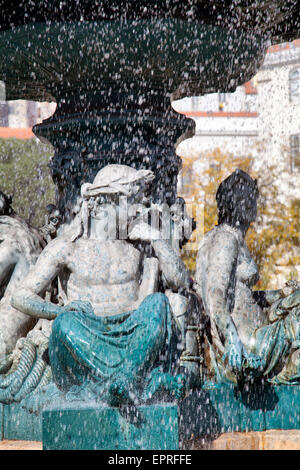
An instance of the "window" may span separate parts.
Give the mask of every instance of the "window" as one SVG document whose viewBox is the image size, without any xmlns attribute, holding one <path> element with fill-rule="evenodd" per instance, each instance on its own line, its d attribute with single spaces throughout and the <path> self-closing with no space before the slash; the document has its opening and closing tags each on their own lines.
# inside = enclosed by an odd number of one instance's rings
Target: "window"
<svg viewBox="0 0 300 470">
<path fill-rule="evenodd" d="M 5 102 L 1 102 L 0 100 L 0 127 L 7 127 L 8 125 L 8 104 Z"/>
<path fill-rule="evenodd" d="M 290 101 L 293 102 L 300 101 L 300 68 L 298 68 L 292 70 L 289 75 L 289 81 Z"/>
<path fill-rule="evenodd" d="M 194 96 L 191 98 L 192 110 L 196 110 L 197 111 L 200 105 L 200 97 L 196 96 Z"/>
<path fill-rule="evenodd" d="M 290 138 L 290 145 L 291 163 L 291 171 L 293 171 L 300 168 L 300 134 L 296 134 L 298 135 L 291 135 Z"/>
</svg>

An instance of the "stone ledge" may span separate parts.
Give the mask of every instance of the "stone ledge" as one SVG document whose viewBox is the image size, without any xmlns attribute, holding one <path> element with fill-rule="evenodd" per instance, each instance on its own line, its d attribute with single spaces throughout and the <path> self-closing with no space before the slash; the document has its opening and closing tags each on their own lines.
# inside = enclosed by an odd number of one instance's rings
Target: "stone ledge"
<svg viewBox="0 0 300 470">
<path fill-rule="evenodd" d="M 11 440 L 4 440 L 0 441 L 0 451 L 7 450 L 11 451 L 12 450 L 42 450 L 42 442 L 36 441 Z"/>
<path fill-rule="evenodd" d="M 300 450 L 300 430 L 271 430 L 263 432 L 235 433 L 225 433 L 215 440 L 209 443 L 196 439 L 190 447 L 191 450 Z M 4 440 L 0 442 L 0 451 L 5 450 L 42 450 L 42 442 L 34 441 Z"/>
<path fill-rule="evenodd" d="M 226 433 L 221 435 L 216 439 L 209 442 L 201 439 L 190 442 L 189 448 L 193 450 L 300 450 L 300 430 L 267 430 L 269 431 L 257 432 L 240 432 Z"/>
</svg>

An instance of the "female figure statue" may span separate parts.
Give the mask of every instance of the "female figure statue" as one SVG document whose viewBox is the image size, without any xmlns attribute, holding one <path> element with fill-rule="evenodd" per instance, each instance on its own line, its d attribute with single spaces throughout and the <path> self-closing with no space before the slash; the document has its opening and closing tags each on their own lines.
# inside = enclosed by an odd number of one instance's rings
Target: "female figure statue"
<svg viewBox="0 0 300 470">
<path fill-rule="evenodd" d="M 196 289 L 203 302 L 205 313 L 209 316 L 210 324 L 209 344 L 206 353 L 206 361 L 209 376 L 216 382 L 237 382 L 247 378 L 264 377 L 274 383 L 299 383 L 300 375 L 299 350 L 300 340 L 299 318 L 300 290 L 296 287 L 290 295 L 286 296 L 284 290 L 259 292 L 251 290 L 258 280 L 258 269 L 245 244 L 245 235 L 251 223 L 256 220 L 258 191 L 257 182 L 242 170 L 237 170 L 219 185 L 216 196 L 219 214 L 218 225 L 205 235 L 200 245 L 197 257 L 196 280 Z"/>
</svg>

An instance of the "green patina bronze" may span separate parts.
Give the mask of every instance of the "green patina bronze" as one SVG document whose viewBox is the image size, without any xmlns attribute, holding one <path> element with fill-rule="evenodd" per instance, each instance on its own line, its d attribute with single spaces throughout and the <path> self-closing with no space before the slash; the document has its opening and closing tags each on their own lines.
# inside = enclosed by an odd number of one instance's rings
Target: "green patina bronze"
<svg viewBox="0 0 300 470">
<path fill-rule="evenodd" d="M 168 391 L 172 400 L 172 392 L 176 398 L 180 398 L 179 382 L 181 377 L 176 374 L 180 352 L 177 347 L 178 339 L 178 333 L 173 325 L 169 303 L 167 297 L 162 294 L 156 293 L 146 297 L 136 310 L 122 314 L 105 317 L 96 317 L 90 304 L 80 304 L 71 311 L 60 314 L 54 322 L 49 343 L 49 356 L 55 382 L 61 391 L 68 392 L 66 398 L 71 401 L 93 399 L 101 403 L 118 404 L 122 401 L 132 403 L 150 399 L 160 388 Z"/>
<path fill-rule="evenodd" d="M 178 410 L 176 405 L 166 405 L 139 406 L 133 410 L 121 410 L 117 408 L 95 408 L 91 407 L 56 409 L 45 411 L 43 415 L 43 450 L 50 450 L 154 450 L 175 450 L 179 448 L 178 419 Z"/>
<path fill-rule="evenodd" d="M 44 411 L 33 411 L 29 396 L 20 404 L 0 405 L 1 439 L 12 439 L 44 441 L 46 447 L 65 449 L 93 449 L 101 444 L 103 449 L 134 449 L 138 448 L 167 449 L 182 447 L 192 440 L 200 438 L 213 439 L 226 432 L 243 432 L 282 429 L 300 429 L 300 387 L 266 385 L 262 387 L 253 387 L 249 390 L 241 392 L 233 385 L 226 384 L 212 389 L 203 389 L 195 391 L 183 400 L 180 406 L 167 404 L 140 406 L 122 411 L 118 408 L 94 406 L 96 404 L 57 404 L 54 399 L 54 406 Z M 42 402 L 43 398 L 39 396 L 38 400 Z M 156 433 L 152 432 L 154 428 L 154 421 Z M 93 424 L 89 425 L 89 418 Z M 146 447 L 151 443 L 152 447 Z"/>
</svg>

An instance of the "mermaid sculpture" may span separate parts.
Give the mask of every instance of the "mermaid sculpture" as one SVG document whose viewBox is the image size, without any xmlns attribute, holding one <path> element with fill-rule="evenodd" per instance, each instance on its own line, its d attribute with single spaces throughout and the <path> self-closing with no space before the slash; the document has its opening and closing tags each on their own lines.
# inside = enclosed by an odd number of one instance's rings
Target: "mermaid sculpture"
<svg viewBox="0 0 300 470">
<path fill-rule="evenodd" d="M 188 287 L 189 282 L 187 273 L 183 263 L 167 241 L 163 239 L 140 217 L 129 222 L 128 236 L 120 238 L 120 229 L 116 228 L 116 219 L 122 219 L 122 209 L 119 201 L 121 196 L 126 196 L 128 205 L 146 203 L 146 190 L 155 175 L 149 170 L 136 170 L 124 165 L 109 165 L 98 172 L 93 184 L 83 184 L 81 189 L 82 201 L 81 209 L 76 218 L 64 232 L 48 244 L 20 288 L 12 296 L 12 306 L 32 318 L 54 320 L 49 342 L 49 358 L 55 384 L 67 397 L 85 399 L 90 396 L 115 405 L 141 397 L 146 401 L 161 389 L 178 398 L 183 394 L 184 382 L 182 375 L 178 373 L 178 332 L 174 324 L 167 295 L 157 292 L 160 275 L 171 291 L 176 292 Z M 59 276 L 64 306 L 58 306 L 39 297 L 55 276 Z"/>
<path fill-rule="evenodd" d="M 216 197 L 219 213 L 218 225 L 205 235 L 200 245 L 197 258 L 196 289 L 203 302 L 205 313 L 209 317 L 210 327 L 206 352 L 206 361 L 208 377 L 216 383 L 233 382 L 263 378 L 273 383 L 300 384 L 300 364 L 299 357 L 300 335 L 299 321 L 300 303 L 300 291 L 298 285 L 290 286 L 287 290 L 267 291 L 253 291 L 252 288 L 258 280 L 258 269 L 247 248 L 244 239 L 249 226 L 256 219 L 258 190 L 256 181 L 243 171 L 237 170 L 219 185 Z"/>
</svg>

